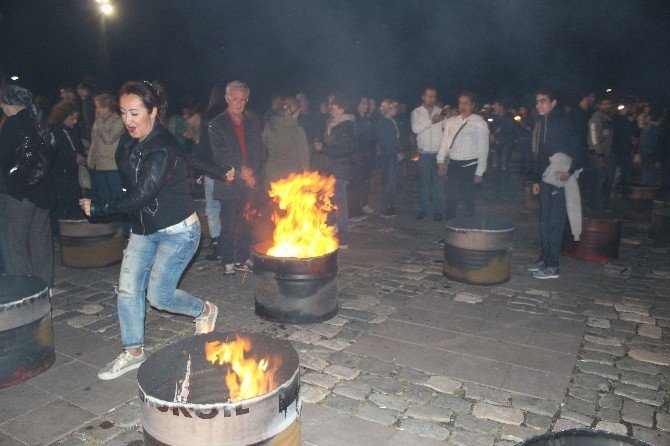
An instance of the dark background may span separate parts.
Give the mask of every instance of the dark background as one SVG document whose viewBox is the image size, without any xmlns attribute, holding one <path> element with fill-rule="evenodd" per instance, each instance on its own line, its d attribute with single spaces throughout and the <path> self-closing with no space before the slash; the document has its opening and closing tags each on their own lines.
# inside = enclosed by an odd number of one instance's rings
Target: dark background
<svg viewBox="0 0 670 446">
<path fill-rule="evenodd" d="M 437 86 L 442 99 L 453 104 L 458 90 L 471 89 L 486 103 L 499 96 L 516 102 L 527 101 L 534 88 L 547 83 L 572 101 L 584 91 L 612 88 L 619 94 L 636 94 L 645 99 L 666 104 L 670 97 L 670 1 L 587 1 L 511 0 L 507 1 L 321 0 L 226 1 L 222 0 L 114 0 L 115 15 L 104 20 L 110 64 L 108 90 L 116 90 L 123 81 L 131 79 L 160 79 L 166 83 L 173 110 L 187 94 L 205 102 L 213 82 L 242 79 L 252 87 L 252 106 L 261 111 L 268 106 L 270 93 L 292 94 L 305 91 L 315 105 L 329 91 L 338 90 L 381 97 L 391 96 L 415 105 L 426 82 Z M 0 76 L 16 75 L 35 93 L 55 97 L 61 81 L 77 82 L 85 73 L 104 78 L 100 61 L 101 20 L 94 0 L 1 0 L 0 5 Z"/>
</svg>

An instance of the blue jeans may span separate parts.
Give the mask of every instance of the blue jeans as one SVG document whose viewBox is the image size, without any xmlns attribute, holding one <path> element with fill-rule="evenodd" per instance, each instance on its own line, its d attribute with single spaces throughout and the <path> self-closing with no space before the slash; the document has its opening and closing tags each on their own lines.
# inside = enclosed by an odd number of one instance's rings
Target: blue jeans
<svg viewBox="0 0 670 446">
<path fill-rule="evenodd" d="M 420 205 L 420 212 L 429 213 L 431 184 L 433 192 L 433 209 L 435 214 L 444 215 L 445 201 L 444 179 L 438 175 L 437 167 L 436 154 L 424 153 L 419 153 L 419 163 L 420 187 L 419 191 Z"/>
<path fill-rule="evenodd" d="M 92 178 L 95 196 L 100 200 L 109 200 L 123 196 L 122 195 L 122 185 L 120 177 L 117 171 L 106 171 L 102 172 L 94 171 L 92 174 Z"/>
<path fill-rule="evenodd" d="M 146 235 L 131 234 L 128 245 L 124 252 L 117 293 L 117 303 L 120 326 L 122 347 L 126 349 L 144 346 L 144 324 L 146 308 L 145 297 L 154 308 L 178 314 L 183 314 L 195 317 L 201 315 L 204 309 L 204 301 L 176 288 L 182 274 L 198 248 L 201 230 L 200 223 L 196 222 L 192 225 L 173 230 L 164 229 L 152 234 Z"/>
<path fill-rule="evenodd" d="M 348 180 L 336 179 L 334 194 L 332 198 L 332 202 L 337 208 L 335 214 L 335 218 L 338 230 L 337 231 L 337 236 L 339 240 L 339 244 L 348 244 L 348 216 L 347 193 L 347 188 Z"/>
<path fill-rule="evenodd" d="M 565 195 L 565 189 L 542 182 L 540 186 L 541 211 L 540 216 L 541 260 L 545 262 L 549 267 L 558 268 L 560 253 L 567 214 Z"/>
<path fill-rule="evenodd" d="M 219 200 L 214 199 L 214 180 L 206 175 L 204 178 L 205 208 L 205 212 L 211 237 L 214 238 L 219 238 L 221 231 L 221 219 L 220 221 L 221 203 Z"/>
<path fill-rule="evenodd" d="M 380 158 L 382 173 L 382 209 L 388 209 L 393 207 L 395 194 L 398 169 L 398 162 L 395 155 L 389 156 L 383 154 Z"/>
</svg>

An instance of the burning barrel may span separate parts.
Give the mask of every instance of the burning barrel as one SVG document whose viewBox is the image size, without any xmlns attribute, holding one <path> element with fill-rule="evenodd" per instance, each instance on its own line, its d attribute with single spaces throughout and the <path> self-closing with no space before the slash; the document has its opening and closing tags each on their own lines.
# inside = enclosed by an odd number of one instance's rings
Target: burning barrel
<svg viewBox="0 0 670 446">
<path fill-rule="evenodd" d="M 512 236 L 514 228 L 511 224 L 491 218 L 456 218 L 446 222 L 444 256 L 444 269 L 443 274 L 447 277 L 458 282 L 477 285 L 491 285 L 500 284 L 508 281 L 510 277 L 510 270 L 512 246 Z"/>
<path fill-rule="evenodd" d="M 299 446 L 301 442 L 300 416 L 301 408 L 298 354 L 289 342 L 254 333 L 214 333 L 187 338 L 159 350 L 149 356 L 139 369 L 138 380 L 141 414 L 145 444 L 152 446 L 205 446 L 230 445 Z"/>
<path fill-rule="evenodd" d="M 647 443 L 628 436 L 616 434 L 608 431 L 596 430 L 585 428 L 580 428 L 548 433 L 527 439 L 518 445 L 521 446 L 652 446 Z"/>
<path fill-rule="evenodd" d="M 616 198 L 615 206 L 625 219 L 636 220 L 649 220 L 652 210 L 653 200 L 659 189 L 658 187 L 638 185 L 624 184 L 619 187 L 619 192 Z"/>
<path fill-rule="evenodd" d="M 653 205 L 650 228 L 650 238 L 659 241 L 670 241 L 670 197 L 666 197 L 665 199 L 654 200 Z"/>
<path fill-rule="evenodd" d="M 49 295 L 49 289 L 43 280 L 33 276 L 0 276 L 0 388 L 8 387 L 25 381 L 47 370 L 55 360 L 55 355 Z"/>
<path fill-rule="evenodd" d="M 338 303 L 338 293 L 336 277 L 338 269 L 337 264 L 337 250 L 331 252 L 322 256 L 306 258 L 278 257 L 266 255 L 270 243 L 254 246 L 252 257 L 254 265 L 254 273 L 257 280 L 254 294 L 256 315 L 269 320 L 288 323 L 314 323 L 329 319 L 337 315 Z"/>
<path fill-rule="evenodd" d="M 582 219 L 582 231 L 580 235 L 580 241 L 575 242 L 567 224 L 562 245 L 562 254 L 580 260 L 598 263 L 604 263 L 618 258 L 621 238 L 622 226 L 623 221 L 620 215 L 613 211 L 605 210 L 588 210 L 584 212 Z"/>
<path fill-rule="evenodd" d="M 122 221 L 106 221 L 98 223 L 91 223 L 88 219 L 74 220 L 64 220 L 59 220 L 61 239 L 61 261 L 64 266 L 76 268 L 94 268 L 115 265 L 122 261 L 125 242 L 122 231 Z"/>
</svg>

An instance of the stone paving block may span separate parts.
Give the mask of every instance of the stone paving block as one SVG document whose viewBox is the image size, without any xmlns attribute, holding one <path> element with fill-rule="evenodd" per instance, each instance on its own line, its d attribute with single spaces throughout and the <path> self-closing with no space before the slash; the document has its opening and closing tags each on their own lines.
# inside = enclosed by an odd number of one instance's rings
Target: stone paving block
<svg viewBox="0 0 670 446">
<path fill-rule="evenodd" d="M 502 406 L 509 406 L 509 402 L 511 395 L 510 393 L 505 391 L 491 388 L 472 383 L 465 383 L 463 386 L 466 398 Z"/>
<path fill-rule="evenodd" d="M 591 417 L 595 412 L 595 402 L 589 402 L 582 400 L 570 397 L 566 397 L 564 401 L 564 407 L 568 409 L 585 415 Z"/>
<path fill-rule="evenodd" d="M 357 377 L 360 373 L 360 371 L 347 367 L 336 365 L 331 365 L 322 370 L 323 372 L 330 375 L 340 379 L 351 380 Z"/>
<path fill-rule="evenodd" d="M 113 422 L 117 426 L 127 429 L 136 428 L 140 423 L 140 412 L 139 399 L 135 398 L 124 404 L 103 414 L 103 417 Z"/>
<path fill-rule="evenodd" d="M 462 386 L 462 382 L 445 376 L 431 376 L 427 381 L 421 384 L 439 392 L 448 394 L 452 394 Z"/>
<path fill-rule="evenodd" d="M 624 312 L 619 315 L 621 320 L 633 322 L 643 324 L 655 325 L 656 321 L 654 317 L 640 315 L 635 313 Z"/>
<path fill-rule="evenodd" d="M 336 316 L 326 321 L 324 321 L 324 324 L 327 324 L 340 327 L 344 326 L 348 321 L 348 319 L 345 319 L 339 316 Z"/>
<path fill-rule="evenodd" d="M 324 398 L 322 402 L 323 405 L 344 413 L 352 413 L 356 411 L 361 404 L 360 401 L 345 397 L 340 395 L 331 394 Z"/>
<path fill-rule="evenodd" d="M 544 432 L 548 431 L 552 423 L 552 418 L 547 416 L 536 414 L 528 411 L 525 415 L 525 419 L 524 424 L 527 426 L 535 429 L 539 432 Z"/>
<path fill-rule="evenodd" d="M 448 428 L 438 424 L 423 422 L 412 418 L 408 418 L 402 420 L 399 426 L 399 429 L 413 434 L 438 440 L 444 440 L 450 435 L 450 431 Z"/>
<path fill-rule="evenodd" d="M 632 430 L 633 432 L 633 437 L 639 439 L 648 443 L 653 446 L 665 446 L 670 445 L 670 433 L 654 430 L 645 427 L 637 426 L 633 426 Z"/>
<path fill-rule="evenodd" d="M 512 406 L 525 412 L 531 412 L 537 414 L 553 417 L 558 410 L 560 405 L 558 402 L 524 395 L 515 395 L 512 399 Z"/>
<path fill-rule="evenodd" d="M 494 436 L 485 434 L 475 433 L 464 431 L 454 431 L 450 438 L 450 444 L 461 446 L 492 446 L 494 443 Z"/>
<path fill-rule="evenodd" d="M 523 411 L 509 407 L 497 406 L 483 402 L 479 402 L 475 404 L 472 412 L 475 417 L 494 421 L 505 424 L 516 425 L 521 425 L 524 420 Z"/>
<path fill-rule="evenodd" d="M 610 432 L 615 433 L 621 435 L 627 435 L 627 428 L 624 424 L 611 422 L 607 421 L 599 421 L 595 427 L 596 429 Z"/>
<path fill-rule="evenodd" d="M 444 423 L 451 422 L 454 412 L 448 409 L 433 406 L 423 405 L 413 405 L 405 412 L 405 416 L 415 418 L 420 420 Z"/>
<path fill-rule="evenodd" d="M 587 321 L 587 325 L 593 327 L 608 329 L 611 328 L 611 322 L 607 319 L 594 317 L 590 317 Z"/>
<path fill-rule="evenodd" d="M 593 389 L 589 389 L 573 385 L 569 387 L 568 391 L 569 395 L 573 397 L 584 401 L 596 403 L 594 402 L 597 400 L 598 392 Z"/>
<path fill-rule="evenodd" d="M 660 392 L 642 388 L 626 384 L 620 384 L 614 389 L 614 393 L 621 396 L 629 398 L 634 401 L 647 404 L 654 406 L 662 406 L 664 399 L 663 394 Z"/>
<path fill-rule="evenodd" d="M 430 374 L 420 371 L 414 369 L 410 367 L 398 366 L 394 375 L 391 375 L 396 379 L 402 381 L 406 381 L 412 383 L 421 382 L 425 381 L 429 378 Z"/>
<path fill-rule="evenodd" d="M 112 422 L 98 418 L 86 424 L 75 432 L 75 434 L 95 444 L 103 443 L 108 440 L 124 432 L 120 427 L 115 426 Z"/>
<path fill-rule="evenodd" d="M 659 367 L 656 365 L 641 361 L 633 359 L 629 357 L 624 358 L 616 361 L 616 365 L 618 369 L 634 371 L 651 375 L 657 375 L 659 372 Z"/>
<path fill-rule="evenodd" d="M 44 373 L 30 380 L 30 384 L 57 396 L 61 396 L 74 390 L 97 381 L 98 368 L 82 362 L 75 360 L 55 369 L 51 369 Z"/>
<path fill-rule="evenodd" d="M 595 343 L 589 342 L 585 342 L 582 349 L 589 351 L 593 351 L 600 352 L 612 355 L 619 357 L 625 355 L 626 351 L 625 347 L 621 346 L 614 346 Z"/>
<path fill-rule="evenodd" d="M 299 330 L 292 334 L 288 339 L 291 341 L 296 341 L 301 342 L 307 344 L 314 344 L 322 339 L 320 335 L 311 331 L 305 330 Z"/>
<path fill-rule="evenodd" d="M 321 358 L 314 356 L 306 354 L 300 354 L 300 365 L 305 368 L 317 371 L 321 371 L 322 370 L 329 365 L 329 362 Z"/>
<path fill-rule="evenodd" d="M 600 408 L 608 408 L 617 410 L 621 410 L 623 403 L 623 398 L 619 396 L 608 393 L 605 393 L 600 396 L 599 403 Z"/>
<path fill-rule="evenodd" d="M 621 415 L 623 421 L 651 428 L 653 427 L 654 419 L 654 414 L 655 408 L 651 406 L 626 399 L 623 401 L 623 407 Z"/>
<path fill-rule="evenodd" d="M 0 423 L 7 421 L 36 408 L 44 405 L 56 399 L 56 396 L 38 388 L 34 387 L 27 382 L 0 390 Z"/>
<path fill-rule="evenodd" d="M 86 386 L 77 389 L 62 396 L 62 398 L 82 408 L 99 415 L 123 404 L 137 397 L 137 382 L 125 378 L 128 374 L 121 378 L 108 381 L 97 381 Z"/>
<path fill-rule="evenodd" d="M 405 386 L 404 384 L 392 379 L 384 377 L 365 374 L 366 375 L 360 375 L 356 380 L 360 383 L 370 386 L 371 388 L 384 393 L 390 393 L 392 394 L 401 392 Z"/>
<path fill-rule="evenodd" d="M 583 337 L 585 341 L 601 345 L 614 346 L 623 346 L 621 339 L 612 337 L 605 337 L 589 335 L 588 334 Z"/>
<path fill-rule="evenodd" d="M 591 362 L 608 365 L 614 365 L 617 358 L 615 356 L 599 352 L 590 351 L 586 351 L 580 354 L 580 358 L 582 361 Z"/>
<path fill-rule="evenodd" d="M 539 434 L 537 430 L 527 427 L 519 426 L 507 425 L 503 426 L 500 438 L 504 440 L 512 441 L 516 443 L 520 443 L 526 439 L 530 438 Z"/>
<path fill-rule="evenodd" d="M 350 300 L 341 302 L 339 306 L 340 306 L 341 309 L 362 310 L 366 310 L 371 305 L 367 302 L 365 302 L 354 299 L 355 300 Z"/>
<path fill-rule="evenodd" d="M 491 420 L 479 418 L 466 413 L 456 413 L 455 418 L 454 427 L 471 431 L 490 434 L 494 435 L 499 432 L 503 425 L 497 422 Z"/>
<path fill-rule="evenodd" d="M 611 321 L 611 325 L 614 330 L 626 333 L 636 333 L 637 324 L 633 322 L 621 320 L 620 319 L 616 319 Z"/>
<path fill-rule="evenodd" d="M 49 444 L 70 433 L 80 426 L 95 418 L 95 414 L 60 399 L 43 405 L 28 413 L 22 414 L 8 423 L 0 424 L 0 429 L 27 445 L 44 445 Z M 39 428 L 35 428 L 37 419 L 39 422 Z"/>
<path fill-rule="evenodd" d="M 316 341 L 315 345 L 327 348 L 333 350 L 340 351 L 346 349 L 351 346 L 351 343 L 340 339 L 328 339 L 324 340 Z"/>
<path fill-rule="evenodd" d="M 630 305 L 623 303 L 617 303 L 613 305 L 617 312 L 624 313 L 633 313 L 641 315 L 647 316 L 649 315 L 648 304 L 644 304 L 644 306 Z"/>
<path fill-rule="evenodd" d="M 584 373 L 600 376 L 614 380 L 618 380 L 619 376 L 618 370 L 613 366 L 598 363 L 583 361 L 579 361 L 578 364 L 579 369 Z"/>
<path fill-rule="evenodd" d="M 581 423 L 568 419 L 561 418 L 556 421 L 552 430 L 553 432 L 557 432 L 565 430 L 572 429 L 588 427 L 588 425 Z"/>
<path fill-rule="evenodd" d="M 469 293 L 458 293 L 454 298 L 455 301 L 468 303 L 473 304 L 481 303 L 484 300 L 481 296 Z"/>
<path fill-rule="evenodd" d="M 392 409 L 398 411 L 402 411 L 406 410 L 409 405 L 408 401 L 402 398 L 396 396 L 384 394 L 373 393 L 369 396 L 369 400 L 374 403 L 381 408 L 387 408 Z"/>
<path fill-rule="evenodd" d="M 365 400 L 368 395 L 367 391 L 346 385 L 336 385 L 333 389 L 333 393 L 342 396 L 352 399 L 361 401 Z"/>
<path fill-rule="evenodd" d="M 609 380 L 605 378 L 594 375 L 592 375 L 581 373 L 574 373 L 572 380 L 573 384 L 580 387 L 602 391 L 609 391 Z"/>
<path fill-rule="evenodd" d="M 622 383 L 635 385 L 635 386 L 649 389 L 654 390 L 658 390 L 660 386 L 661 382 L 661 376 L 656 376 L 648 375 L 643 373 L 632 371 L 622 371 L 620 380 Z"/>
<path fill-rule="evenodd" d="M 123 433 L 113 438 L 104 444 L 104 446 L 139 446 L 143 444 L 143 437 L 142 433 L 136 430 L 131 430 Z"/>
<path fill-rule="evenodd" d="M 421 437 L 401 430 L 397 430 L 393 436 L 384 446 L 405 446 L 409 445 L 416 446 L 444 446 L 444 442 L 437 440 L 425 437 Z M 440 274 L 440 280 L 442 277 Z"/>
<path fill-rule="evenodd" d="M 328 395 L 330 394 L 330 391 L 321 387 L 311 385 L 301 381 L 300 394 L 301 400 L 308 403 L 317 403 L 324 399 Z"/>
<path fill-rule="evenodd" d="M 338 378 L 334 376 L 321 373 L 316 373 L 314 372 L 301 376 L 301 382 L 303 382 L 311 384 L 328 389 L 332 389 L 333 386 L 339 382 Z"/>
<path fill-rule="evenodd" d="M 633 359 L 663 366 L 670 366 L 670 355 L 662 354 L 640 349 L 632 349 L 628 352 L 628 356 Z"/>
<path fill-rule="evenodd" d="M 662 412 L 660 411 L 655 413 L 656 421 L 656 428 L 667 432 L 670 432 L 670 415 L 666 412 Z"/>
<path fill-rule="evenodd" d="M 5 434 L 1 432 L 0 433 L 0 445 L 5 446 L 23 446 L 26 444 L 21 442 L 20 442 Z M 81 446 L 85 446 L 82 441 Z"/>
<path fill-rule="evenodd" d="M 561 418 L 564 419 L 571 420 L 578 423 L 585 425 L 591 425 L 594 419 L 594 415 L 588 415 L 584 414 L 565 408 L 561 409 Z"/>
<path fill-rule="evenodd" d="M 524 369 L 520 367 L 511 366 L 509 373 L 501 387 L 506 390 L 513 392 L 551 400 L 558 400 L 562 398 L 568 385 L 569 377 L 547 372 L 528 369 Z M 492 384 L 482 382 L 482 380 L 477 380 L 485 384 L 490 385 Z"/>
<path fill-rule="evenodd" d="M 447 408 L 452 410 L 456 412 L 466 413 L 470 412 L 472 407 L 472 403 L 458 396 L 450 395 L 439 395 L 429 404 L 433 406 Z"/>
<path fill-rule="evenodd" d="M 401 413 L 390 409 L 383 409 L 373 404 L 367 403 L 356 413 L 357 417 L 383 425 L 390 426 L 394 424 L 401 415 Z"/>
<path fill-rule="evenodd" d="M 656 325 L 640 324 L 638 328 L 638 333 L 640 336 L 652 338 L 656 339 L 660 339 L 662 336 L 662 328 Z"/>
</svg>

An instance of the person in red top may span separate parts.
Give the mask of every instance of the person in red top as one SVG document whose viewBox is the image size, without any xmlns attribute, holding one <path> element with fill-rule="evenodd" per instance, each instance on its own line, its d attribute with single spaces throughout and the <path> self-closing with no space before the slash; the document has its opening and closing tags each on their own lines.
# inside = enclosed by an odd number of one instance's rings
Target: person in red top
<svg viewBox="0 0 670 446">
<path fill-rule="evenodd" d="M 226 86 L 226 110 L 209 121 L 206 128 L 213 159 L 218 163 L 224 162 L 234 167 L 235 171 L 240 173 L 231 184 L 215 180 L 214 198 L 221 201 L 221 234 L 219 239 L 218 250 L 224 266 L 224 275 L 234 275 L 236 270 L 250 270 L 251 225 L 244 213 L 253 208 L 254 189 L 263 184 L 261 176 L 267 156 L 262 142 L 258 120 L 246 110 L 250 89 L 246 84 L 240 81 L 233 81 Z"/>
</svg>

